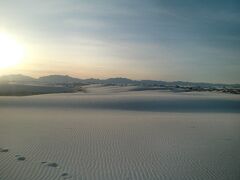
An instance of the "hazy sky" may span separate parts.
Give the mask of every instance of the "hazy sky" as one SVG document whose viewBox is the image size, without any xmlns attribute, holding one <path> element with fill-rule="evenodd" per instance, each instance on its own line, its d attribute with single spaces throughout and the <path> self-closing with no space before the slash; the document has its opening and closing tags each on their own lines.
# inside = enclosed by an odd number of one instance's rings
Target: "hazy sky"
<svg viewBox="0 0 240 180">
<path fill-rule="evenodd" d="M 0 74 L 11 74 L 20 73 L 37 77 L 48 74 L 67 74 L 83 78 L 93 77 L 98 78 L 103 78 L 120 76 L 135 79 L 148 79 L 216 82 L 235 83 L 240 83 L 240 0 L 235 0 L 0 0 L 0 32 L 5 32 L 15 37 L 26 49 L 26 54 L 22 63 L 16 67 L 1 70 Z"/>
</svg>

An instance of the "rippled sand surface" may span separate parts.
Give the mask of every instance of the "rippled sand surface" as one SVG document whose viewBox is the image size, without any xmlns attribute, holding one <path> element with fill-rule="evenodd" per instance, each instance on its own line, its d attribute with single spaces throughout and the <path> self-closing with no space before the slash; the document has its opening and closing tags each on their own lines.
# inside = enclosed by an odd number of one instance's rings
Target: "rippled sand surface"
<svg viewBox="0 0 240 180">
<path fill-rule="evenodd" d="M 46 95 L 27 97 L 0 97 L 0 180 L 52 180 L 67 179 L 78 180 L 82 179 L 119 180 L 179 179 L 185 180 L 197 179 L 236 180 L 240 178 L 240 133 L 239 98 L 228 96 L 219 99 L 218 95 L 170 94 L 163 94 L 159 95 L 147 92 L 127 92 L 108 95 L 104 94 L 91 94 L 87 95 L 75 94 Z M 203 103 L 211 99 L 209 108 L 197 105 L 192 109 L 183 102 Z M 226 99 L 225 105 L 213 106 L 217 102 L 224 103 Z M 173 102 L 173 106 L 168 105 Z M 170 109 L 165 108 L 167 105 Z"/>
</svg>

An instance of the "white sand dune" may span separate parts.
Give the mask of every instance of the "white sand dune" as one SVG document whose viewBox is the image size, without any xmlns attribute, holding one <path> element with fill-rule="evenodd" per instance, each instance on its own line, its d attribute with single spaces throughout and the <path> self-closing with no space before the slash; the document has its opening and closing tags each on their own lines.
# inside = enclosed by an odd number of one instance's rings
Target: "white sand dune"
<svg viewBox="0 0 240 180">
<path fill-rule="evenodd" d="M 22 97 L 0 97 L 0 107 L 36 108 L 42 108 L 49 109 L 47 108 L 73 109 L 77 109 L 116 110 L 144 111 L 169 112 L 234 112 L 232 113 L 240 112 L 240 96 L 236 95 L 207 93 L 183 93 L 161 92 L 152 91 L 142 92 L 121 92 L 116 93 L 116 91 L 111 92 L 113 88 L 110 88 L 106 91 L 109 93 L 104 93 L 104 89 L 94 92 L 83 94 L 85 93 L 67 94 L 43 95 L 36 96 Z"/>
<path fill-rule="evenodd" d="M 0 180 L 48 180 L 70 179 L 77 180 L 81 179 L 118 180 L 133 179 L 131 180 L 174 179 L 235 180 L 239 179 L 240 155 L 239 151 L 240 143 L 239 97 L 231 95 L 220 96 L 215 94 L 185 94 L 142 92 L 128 92 L 107 94 L 98 94 L 94 92 L 88 94 L 68 94 L 46 95 L 27 97 L 0 97 L 0 148 L 10 150 L 6 152 L 0 152 Z M 194 106 L 198 102 L 209 104 L 208 108 L 213 110 L 208 111 L 204 106 Z M 192 109 L 190 105 L 185 105 L 188 99 L 196 109 Z M 21 162 L 17 160 L 18 156 L 27 158 Z M 175 103 L 180 103 L 175 107 L 170 107 Z M 143 103 L 139 109 L 138 103 Z M 218 101 L 222 105 L 216 105 Z M 169 107 L 164 109 L 164 105 Z"/>
</svg>

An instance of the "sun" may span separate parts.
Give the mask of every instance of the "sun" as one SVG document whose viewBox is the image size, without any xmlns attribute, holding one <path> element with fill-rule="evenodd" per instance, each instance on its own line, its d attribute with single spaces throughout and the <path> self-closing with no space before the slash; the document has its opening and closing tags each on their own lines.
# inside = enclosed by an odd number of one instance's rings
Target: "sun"
<svg viewBox="0 0 240 180">
<path fill-rule="evenodd" d="M 0 32 L 0 69 L 11 67 L 16 65 L 20 63 L 23 58 L 24 54 L 24 49 L 22 45 L 18 43 L 15 39 L 7 35 Z"/>
</svg>

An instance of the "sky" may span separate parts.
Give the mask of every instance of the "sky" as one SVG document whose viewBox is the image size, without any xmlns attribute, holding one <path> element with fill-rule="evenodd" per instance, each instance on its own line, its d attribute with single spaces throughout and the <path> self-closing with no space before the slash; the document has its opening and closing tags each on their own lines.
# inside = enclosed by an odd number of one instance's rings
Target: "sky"
<svg viewBox="0 0 240 180">
<path fill-rule="evenodd" d="M 149 79 L 173 81 L 177 80 L 197 82 L 240 83 L 240 0 L 127 0 L 27 0 L 0 0 L 0 32 L 9 34 L 25 48 L 25 55 L 20 64 L 0 70 L 0 75 L 9 74 L 23 74 L 37 77 L 52 74 L 66 74 L 81 78 L 90 78 L 127 77 L 133 79 Z"/>
</svg>

